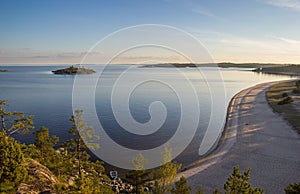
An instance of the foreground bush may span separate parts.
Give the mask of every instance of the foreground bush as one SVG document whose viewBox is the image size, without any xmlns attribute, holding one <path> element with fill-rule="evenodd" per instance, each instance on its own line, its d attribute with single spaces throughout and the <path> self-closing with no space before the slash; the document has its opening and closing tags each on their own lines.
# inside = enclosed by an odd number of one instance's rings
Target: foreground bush
<svg viewBox="0 0 300 194">
<path fill-rule="evenodd" d="M 300 192 L 300 183 L 295 183 L 291 184 L 285 188 L 285 193 L 288 194 L 299 194 Z"/>
<path fill-rule="evenodd" d="M 4 131 L 0 132 L 0 192 L 7 192 L 12 190 L 18 186 L 18 185 L 26 179 L 27 175 L 27 171 L 24 159 L 23 153 L 22 153 L 20 144 L 13 139 L 14 138 L 8 137 Z"/>
</svg>

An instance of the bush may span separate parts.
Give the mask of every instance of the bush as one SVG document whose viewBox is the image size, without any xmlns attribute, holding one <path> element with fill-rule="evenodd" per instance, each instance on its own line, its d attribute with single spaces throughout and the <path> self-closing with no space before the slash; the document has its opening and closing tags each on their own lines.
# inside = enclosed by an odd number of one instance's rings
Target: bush
<svg viewBox="0 0 300 194">
<path fill-rule="evenodd" d="M 6 136 L 4 132 L 0 132 L 0 192 L 7 192 L 12 190 L 15 188 L 22 182 L 27 178 L 28 174 L 25 163 L 24 158 L 24 156 L 21 150 L 21 145 L 12 138 Z"/>
<path fill-rule="evenodd" d="M 292 98 L 288 96 L 288 97 L 285 98 L 277 103 L 279 105 L 281 105 L 293 103 L 293 99 Z"/>
<path fill-rule="evenodd" d="M 299 194 L 300 192 L 300 183 L 295 183 L 288 185 L 285 189 L 285 193 L 288 194 Z"/>
<path fill-rule="evenodd" d="M 300 92 L 300 88 L 295 88 L 295 90 L 294 88 L 292 92 L 296 94 L 299 94 Z"/>
<path fill-rule="evenodd" d="M 188 185 L 186 178 L 182 176 L 179 181 L 175 182 L 175 189 L 174 187 L 171 191 L 171 193 L 176 194 L 190 194 L 191 192 L 191 187 L 189 186 Z"/>
<path fill-rule="evenodd" d="M 300 85 L 300 80 L 296 81 L 296 84 L 295 84 L 299 89 Z"/>
<path fill-rule="evenodd" d="M 288 97 L 288 94 L 286 92 L 282 94 L 282 97 Z"/>
</svg>

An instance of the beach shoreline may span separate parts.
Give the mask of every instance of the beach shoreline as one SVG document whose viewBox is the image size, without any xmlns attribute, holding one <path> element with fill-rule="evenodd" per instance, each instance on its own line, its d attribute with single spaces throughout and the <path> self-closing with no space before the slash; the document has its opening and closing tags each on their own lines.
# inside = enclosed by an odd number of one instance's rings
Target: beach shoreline
<svg viewBox="0 0 300 194">
<path fill-rule="evenodd" d="M 222 189 L 224 183 L 235 165 L 239 165 L 242 171 L 249 167 L 253 169 L 251 173 L 251 182 L 255 186 L 260 186 L 264 187 L 266 193 L 283 193 L 286 186 L 291 183 L 300 181 L 300 164 L 300 158 L 299 154 L 300 146 L 300 136 L 296 133 L 288 122 L 281 117 L 278 113 L 274 113 L 272 109 L 268 104 L 265 97 L 265 92 L 273 85 L 280 82 L 269 82 L 256 85 L 241 91 L 234 96 L 231 100 L 228 107 L 225 126 L 217 146 L 209 155 L 185 167 L 186 170 L 178 174 L 178 178 L 185 175 L 194 192 L 201 184 L 205 192 L 211 193 L 214 189 L 218 188 Z M 274 168 L 269 169 L 267 164 L 273 164 Z M 296 168 L 291 171 L 291 167 Z M 278 167 L 280 171 L 275 171 Z M 273 181 L 266 181 L 269 179 Z"/>
</svg>

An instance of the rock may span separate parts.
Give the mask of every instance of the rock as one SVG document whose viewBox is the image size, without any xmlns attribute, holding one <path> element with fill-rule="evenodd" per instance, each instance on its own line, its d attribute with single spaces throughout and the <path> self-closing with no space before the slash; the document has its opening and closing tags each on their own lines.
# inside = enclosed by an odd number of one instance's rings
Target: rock
<svg viewBox="0 0 300 194">
<path fill-rule="evenodd" d="M 49 193 L 53 193 L 52 190 L 54 189 L 54 185 L 58 183 L 58 180 L 48 168 L 42 165 L 36 161 L 32 159 L 26 157 L 25 161 L 28 168 L 29 181 L 25 183 L 23 183 L 18 187 L 17 192 L 19 194 L 32 194 Z"/>
<path fill-rule="evenodd" d="M 68 184 L 71 186 L 75 184 L 75 177 L 70 177 L 68 181 Z"/>
</svg>

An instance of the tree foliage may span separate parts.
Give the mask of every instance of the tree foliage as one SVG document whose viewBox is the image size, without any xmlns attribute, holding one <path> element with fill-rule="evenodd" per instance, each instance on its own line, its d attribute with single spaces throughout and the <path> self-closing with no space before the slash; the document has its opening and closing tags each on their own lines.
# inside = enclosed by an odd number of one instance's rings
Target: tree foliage
<svg viewBox="0 0 300 194">
<path fill-rule="evenodd" d="M 100 137 L 94 133 L 94 128 L 90 126 L 88 126 L 83 117 L 83 111 L 81 110 L 76 110 L 74 115 L 71 117 L 70 121 L 72 122 L 72 126 L 69 132 L 76 138 L 72 139 L 67 142 L 67 148 L 70 153 L 69 156 L 72 156 L 71 153 L 75 153 L 71 159 L 76 160 L 78 172 L 78 174 L 81 174 L 82 166 L 82 162 L 88 160 L 89 156 L 87 153 L 88 148 L 89 149 L 98 149 L 100 144 L 96 141 L 98 141 Z"/>
<path fill-rule="evenodd" d="M 191 187 L 189 186 L 188 185 L 186 178 L 182 176 L 179 181 L 178 180 L 175 184 L 175 188 L 174 188 L 170 191 L 174 194 L 190 194 L 191 192 Z"/>
<path fill-rule="evenodd" d="M 288 194 L 299 194 L 300 192 L 300 183 L 295 183 L 288 185 L 285 189 L 285 193 Z"/>
<path fill-rule="evenodd" d="M 88 160 L 83 162 L 82 163 L 82 171 L 84 171 L 84 174 L 83 172 L 78 175 L 74 176 L 71 174 L 69 174 L 68 178 L 73 177 L 75 177 L 74 184 L 69 186 L 70 187 L 60 190 L 60 191 L 64 193 L 82 193 L 87 194 L 91 193 L 100 194 L 113 194 L 112 188 L 108 185 L 104 183 L 106 182 L 110 182 L 109 178 L 106 176 L 104 167 L 103 166 L 102 162 L 98 161 L 94 162 Z"/>
<path fill-rule="evenodd" d="M 40 152 L 41 161 L 48 162 L 46 161 L 50 160 L 55 151 L 54 148 L 54 146 L 58 143 L 59 139 L 57 136 L 54 136 L 50 137 L 49 135 L 49 131 L 47 128 L 43 127 L 41 127 L 40 130 L 35 132 L 35 135 L 36 137 L 34 145 L 39 148 Z"/>
<path fill-rule="evenodd" d="M 28 132 L 29 130 L 34 128 L 33 125 L 33 117 L 32 115 L 27 117 L 26 118 L 23 112 L 15 112 L 17 111 L 12 112 L 8 111 L 3 107 L 7 106 L 8 108 L 9 104 L 7 100 L 0 100 L 0 107 L 1 129 L 5 134 L 5 135 L 10 136 L 15 133 L 18 132 L 24 134 Z"/>
<path fill-rule="evenodd" d="M 204 194 L 203 188 L 200 186 L 199 186 L 195 194 Z"/>
<path fill-rule="evenodd" d="M 246 193 L 253 194 L 260 194 L 264 193 L 263 189 L 261 188 L 253 188 L 248 181 L 249 181 L 250 177 L 250 168 L 247 169 L 243 174 L 239 171 L 239 167 L 237 166 L 235 166 L 233 170 L 233 172 L 229 177 L 227 181 L 224 185 L 224 189 L 226 194 L 242 194 Z"/>
<path fill-rule="evenodd" d="M 68 191 L 70 193 L 91 193 L 108 194 L 113 193 L 111 187 L 102 182 L 109 182 L 109 178 L 105 174 L 105 170 L 101 162 L 97 161 L 93 162 L 89 160 L 89 154 L 87 153 L 88 149 L 96 149 L 100 147 L 98 142 L 99 136 L 95 135 L 93 127 L 87 125 L 83 117 L 83 110 L 76 110 L 74 115 L 71 117 L 72 127 L 69 132 L 74 136 L 74 139 L 68 140 L 64 146 L 66 154 L 61 155 L 68 161 L 66 161 L 63 169 L 68 169 L 63 172 L 64 180 L 65 180 L 71 177 L 76 177 L 75 184 L 64 190 L 64 192 Z"/>
<path fill-rule="evenodd" d="M 17 142 L 12 138 L 7 136 L 3 130 L 1 133 L 0 131 L 0 191 L 8 191 L 13 189 L 26 179 L 27 175 L 27 171 L 24 159 L 23 153 L 22 153 L 20 144 Z"/>
<path fill-rule="evenodd" d="M 181 164 L 178 164 L 174 162 L 172 162 L 172 152 L 169 146 L 165 146 L 165 148 L 162 154 L 162 166 L 156 171 L 155 176 L 156 180 L 155 181 L 155 193 L 158 194 L 164 194 L 170 192 L 172 188 L 172 186 L 177 174 L 177 171 L 181 168 Z"/>
<path fill-rule="evenodd" d="M 132 161 L 133 166 L 133 170 L 131 170 L 127 173 L 125 177 L 125 181 L 134 186 L 134 188 L 133 192 L 136 193 L 140 193 L 143 187 L 149 186 L 151 180 L 151 172 L 147 170 L 145 170 L 144 165 L 146 161 L 142 154 L 137 154 L 137 155 Z"/>
</svg>

